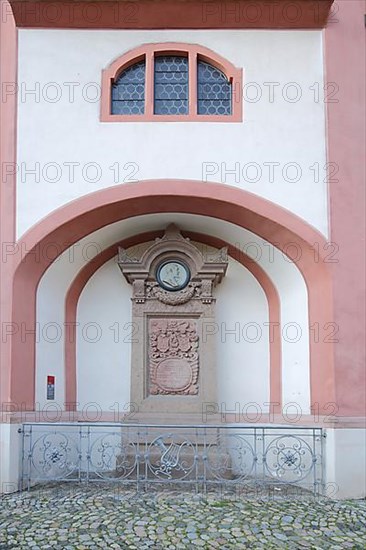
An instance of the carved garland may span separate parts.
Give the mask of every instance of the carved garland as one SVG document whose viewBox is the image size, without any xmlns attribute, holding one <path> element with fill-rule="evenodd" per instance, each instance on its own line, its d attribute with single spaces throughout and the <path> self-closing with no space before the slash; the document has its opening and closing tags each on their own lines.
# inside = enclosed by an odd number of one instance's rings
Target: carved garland
<svg viewBox="0 0 366 550">
<path fill-rule="evenodd" d="M 161 302 L 165 304 L 172 305 L 177 305 L 187 303 L 191 298 L 195 297 L 199 298 L 201 293 L 201 283 L 195 282 L 190 282 L 186 288 L 180 291 L 175 293 L 169 292 L 161 288 L 157 282 L 148 282 L 146 285 L 146 292 L 147 298 L 156 298 Z"/>
</svg>

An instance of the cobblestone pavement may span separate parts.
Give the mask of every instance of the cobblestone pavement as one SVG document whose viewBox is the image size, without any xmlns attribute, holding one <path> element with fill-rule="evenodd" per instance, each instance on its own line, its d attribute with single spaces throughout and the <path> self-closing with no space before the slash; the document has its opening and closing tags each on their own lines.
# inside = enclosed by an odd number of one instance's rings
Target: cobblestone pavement
<svg viewBox="0 0 366 550">
<path fill-rule="evenodd" d="M 15 548 L 82 550 L 95 549 L 175 549 L 216 548 L 225 549 L 256 548 L 270 549 L 281 548 L 342 549 L 347 548 L 366 549 L 366 501 L 353 501 L 315 500 L 309 497 L 256 499 L 235 495 L 230 496 L 210 493 L 204 496 L 186 492 L 162 491 L 136 494 L 130 490 L 117 489 L 110 486 L 63 486 L 51 486 L 0 498 L 0 550 Z"/>
</svg>

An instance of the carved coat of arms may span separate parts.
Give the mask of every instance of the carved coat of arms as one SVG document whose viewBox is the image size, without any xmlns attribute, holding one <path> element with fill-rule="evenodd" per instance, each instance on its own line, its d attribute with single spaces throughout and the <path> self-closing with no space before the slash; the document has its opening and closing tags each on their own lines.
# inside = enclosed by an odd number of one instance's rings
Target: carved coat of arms
<svg viewBox="0 0 366 550">
<path fill-rule="evenodd" d="M 168 395 L 198 395 L 198 377 L 199 373 L 198 350 L 199 341 L 197 330 L 196 319 L 179 319 L 169 318 L 167 319 L 149 319 L 149 348 L 148 352 L 149 366 L 149 393 L 155 395 L 159 394 Z"/>
</svg>

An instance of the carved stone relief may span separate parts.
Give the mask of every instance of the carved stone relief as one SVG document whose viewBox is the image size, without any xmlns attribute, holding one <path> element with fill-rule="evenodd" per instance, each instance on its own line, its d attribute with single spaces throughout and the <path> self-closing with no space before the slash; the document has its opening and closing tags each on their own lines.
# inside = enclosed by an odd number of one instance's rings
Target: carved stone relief
<svg viewBox="0 0 366 550">
<path fill-rule="evenodd" d="M 170 412 L 173 401 L 176 412 L 200 412 L 204 401 L 214 401 L 216 397 L 215 353 L 213 343 L 201 338 L 202 322 L 214 322 L 214 287 L 222 280 L 228 265 L 227 249 L 215 250 L 206 258 L 199 249 L 187 238 L 183 237 L 177 227 L 171 223 L 163 236 L 144 248 L 139 256 L 134 249 L 130 251 L 119 249 L 118 264 L 123 274 L 132 287 L 132 320 L 138 328 L 139 338 L 132 343 L 131 388 L 131 401 L 137 404 L 140 411 Z"/>
<path fill-rule="evenodd" d="M 193 283 L 189 283 L 187 287 L 179 292 L 175 293 L 170 292 L 161 288 L 157 282 L 148 282 L 146 285 L 146 298 L 156 298 L 161 302 L 165 304 L 174 305 L 183 304 L 187 302 L 194 297 L 200 297 L 201 293 L 201 283 L 197 282 Z"/>
<path fill-rule="evenodd" d="M 149 350 L 148 357 L 149 361 L 150 385 L 149 390 L 152 395 L 160 394 L 165 395 L 198 395 L 199 363 L 199 339 L 195 320 L 170 317 L 165 319 L 149 319 Z"/>
</svg>

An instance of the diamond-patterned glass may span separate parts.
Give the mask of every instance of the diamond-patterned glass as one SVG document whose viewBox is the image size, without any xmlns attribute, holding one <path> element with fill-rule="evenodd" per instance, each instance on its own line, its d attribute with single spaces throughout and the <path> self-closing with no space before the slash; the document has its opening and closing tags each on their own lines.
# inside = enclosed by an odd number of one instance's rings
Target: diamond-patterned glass
<svg viewBox="0 0 366 550">
<path fill-rule="evenodd" d="M 232 114 L 232 87 L 226 76 L 220 70 L 205 62 L 198 60 L 198 114 L 205 115 L 228 115 Z"/>
<path fill-rule="evenodd" d="M 123 71 L 118 78 L 112 85 L 112 114 L 131 115 L 140 114 L 144 114 L 145 96 L 145 61 L 141 61 L 129 67 Z"/>
<path fill-rule="evenodd" d="M 181 115 L 188 114 L 188 58 L 181 56 L 157 56 L 155 59 L 154 76 L 154 113 L 162 115 Z"/>
</svg>

